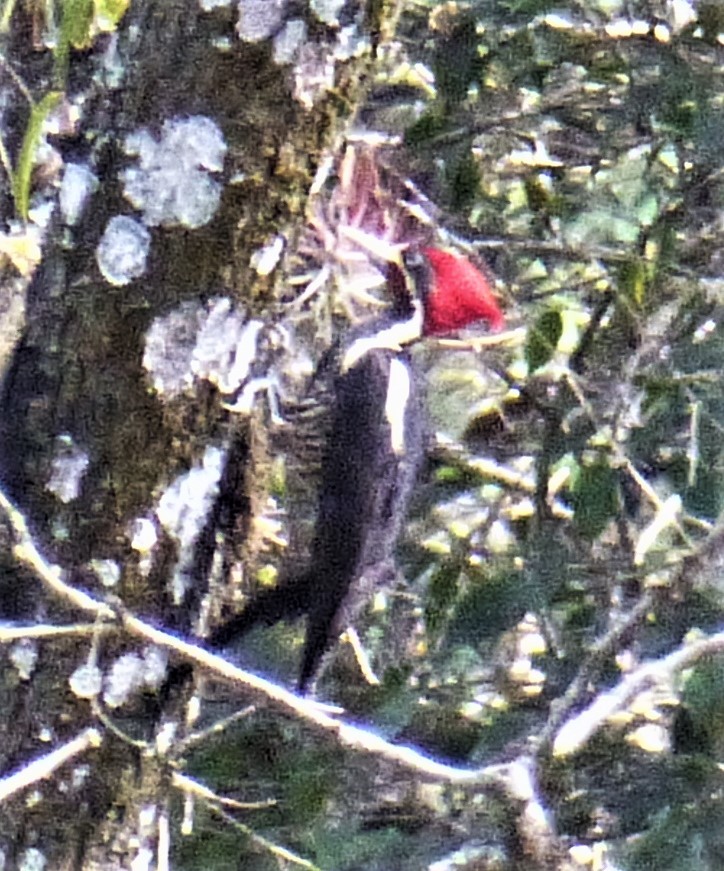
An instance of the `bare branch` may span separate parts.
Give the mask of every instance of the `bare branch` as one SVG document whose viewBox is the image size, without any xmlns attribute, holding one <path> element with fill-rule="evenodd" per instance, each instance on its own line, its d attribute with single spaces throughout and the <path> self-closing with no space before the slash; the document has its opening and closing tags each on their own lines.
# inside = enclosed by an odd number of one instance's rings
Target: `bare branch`
<svg viewBox="0 0 724 871">
<path fill-rule="evenodd" d="M 18 539 L 12 550 L 16 558 L 33 570 L 52 592 L 74 606 L 92 613 L 99 619 L 120 620 L 122 627 L 135 637 L 170 650 L 214 676 L 265 700 L 267 704 L 284 714 L 293 716 L 317 732 L 334 738 L 339 744 L 355 752 L 368 754 L 420 778 L 470 788 L 475 787 L 501 794 L 512 808 L 516 819 L 516 833 L 531 863 L 528 867 L 550 867 L 548 857 L 562 850 L 535 786 L 535 761 L 529 757 L 523 757 L 509 764 L 488 766 L 478 769 L 459 768 L 430 758 L 412 748 L 394 744 L 367 730 L 340 721 L 314 702 L 300 697 L 263 678 L 243 670 L 198 646 L 156 628 L 128 612 L 120 605 L 115 609 L 62 581 L 59 568 L 46 562 L 34 544 L 21 514 L 0 490 L 0 507 L 4 508 Z M 229 815 L 217 801 L 205 798 L 209 807 L 234 826 L 243 828 L 254 841 L 272 853 L 309 869 L 317 867 L 260 837 Z M 86 741 L 100 733 L 93 729 L 86 732 Z M 177 785 L 190 785 L 181 778 Z M 56 758 L 56 751 L 47 758 Z"/>
<path fill-rule="evenodd" d="M 192 748 L 201 744 L 213 736 L 223 733 L 227 728 L 240 721 L 247 718 L 257 710 L 253 705 L 249 705 L 218 721 L 206 728 L 192 733 L 174 745 L 173 750 L 173 755 L 177 757 L 181 756 Z"/>
<path fill-rule="evenodd" d="M 221 657 L 154 627 L 128 612 L 120 604 L 116 609 L 63 581 L 59 568 L 48 563 L 35 546 L 22 515 L 0 490 L 0 507 L 5 510 L 18 539 L 12 551 L 18 560 L 32 569 L 51 591 L 73 606 L 94 614 L 98 619 L 120 620 L 123 628 L 135 637 L 170 650 L 214 676 L 263 699 L 279 711 L 297 718 L 316 731 L 334 736 L 340 744 L 357 752 L 368 753 L 428 779 L 459 785 L 482 785 L 491 781 L 491 771 L 460 768 L 436 761 L 411 748 L 393 744 L 365 729 L 347 724 L 326 713 L 314 702 L 298 696 L 282 687 L 233 665 Z"/>
<path fill-rule="evenodd" d="M 642 665 L 626 677 L 614 688 L 608 692 L 600 694 L 587 709 L 566 722 L 558 732 L 553 743 L 553 754 L 560 757 L 571 755 L 579 750 L 593 734 L 599 730 L 614 714 L 623 709 L 638 695 L 645 690 L 666 682 L 670 683 L 677 673 L 701 659 L 724 651 L 724 633 L 719 633 L 678 649 L 662 659 Z"/>
<path fill-rule="evenodd" d="M 107 631 L 113 627 L 87 623 L 80 623 L 63 626 L 46 625 L 24 626 L 0 626 L 0 643 L 11 643 L 15 641 L 29 639 L 38 639 L 73 636 L 90 636 L 99 631 Z"/>
<path fill-rule="evenodd" d="M 243 810 L 255 810 L 269 808 L 277 805 L 277 800 L 271 799 L 255 802 L 243 802 L 219 795 L 196 780 L 178 772 L 174 772 L 172 776 L 172 785 L 185 792 L 199 798 L 219 804 L 232 809 Z"/>
<path fill-rule="evenodd" d="M 30 763 L 14 774 L 0 780 L 0 803 L 16 793 L 50 776 L 62 765 L 81 754 L 90 748 L 95 748 L 100 746 L 102 738 L 100 731 L 95 728 L 91 727 L 86 729 L 75 738 L 58 748 Z"/>
<path fill-rule="evenodd" d="M 251 828 L 237 820 L 214 802 L 208 801 L 207 806 L 226 822 L 246 835 L 253 843 L 277 857 L 309 871 L 323 871 L 320 867 L 314 864 L 283 847 L 259 835 Z"/>
</svg>

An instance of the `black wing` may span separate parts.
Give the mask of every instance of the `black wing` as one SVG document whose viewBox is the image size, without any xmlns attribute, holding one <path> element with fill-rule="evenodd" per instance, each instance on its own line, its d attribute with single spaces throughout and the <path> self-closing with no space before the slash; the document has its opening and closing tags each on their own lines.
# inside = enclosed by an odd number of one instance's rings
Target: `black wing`
<svg viewBox="0 0 724 871">
<path fill-rule="evenodd" d="M 367 600 L 379 577 L 389 574 L 394 551 L 422 454 L 422 436 L 419 405 L 407 356 L 387 349 L 372 349 L 346 373 L 338 377 L 335 392 L 337 398 L 331 431 L 322 467 L 322 487 L 308 583 L 311 591 L 308 626 L 299 680 L 300 689 L 304 689 L 314 676 L 324 653 Z"/>
<path fill-rule="evenodd" d="M 276 588 L 263 592 L 236 618 L 218 629 L 208 641 L 213 646 L 223 646 L 259 623 L 271 624 L 308 613 L 308 622 L 298 688 L 304 692 L 318 670 L 323 655 L 358 612 L 381 577 L 389 575 L 394 551 L 422 455 L 421 412 L 407 355 L 379 348 L 368 351 L 346 372 L 336 377 L 332 423 L 322 463 L 318 513 L 309 568 L 304 574 L 284 579 Z"/>
</svg>

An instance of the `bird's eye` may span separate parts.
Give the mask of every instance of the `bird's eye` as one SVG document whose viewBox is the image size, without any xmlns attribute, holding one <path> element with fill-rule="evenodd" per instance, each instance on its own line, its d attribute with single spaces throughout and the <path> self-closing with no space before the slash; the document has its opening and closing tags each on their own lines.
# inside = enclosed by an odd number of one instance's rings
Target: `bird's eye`
<svg viewBox="0 0 724 871">
<path fill-rule="evenodd" d="M 425 299 L 431 288 L 431 269 L 430 264 L 426 256 L 419 250 L 410 249 L 403 254 L 403 263 L 406 275 L 408 290 L 411 297 Z"/>
</svg>

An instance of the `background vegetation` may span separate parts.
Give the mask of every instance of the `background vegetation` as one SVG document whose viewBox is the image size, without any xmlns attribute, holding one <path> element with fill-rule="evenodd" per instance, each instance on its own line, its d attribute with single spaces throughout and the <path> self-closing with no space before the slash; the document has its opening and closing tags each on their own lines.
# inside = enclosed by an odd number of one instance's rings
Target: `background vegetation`
<svg viewBox="0 0 724 871">
<path fill-rule="evenodd" d="M 37 237 L 33 207 L 53 199 L 70 154 L 92 141 L 96 156 L 137 121 L 158 130 L 168 113 L 214 115 L 203 101 L 219 84 L 207 67 L 184 67 L 182 92 L 149 110 L 151 60 L 136 57 L 136 103 L 111 85 L 107 46 L 152 20 L 156 52 L 179 51 L 178 28 L 143 4 L 102 12 L 69 0 L 59 5 L 55 48 L 32 37 L 54 29 L 33 4 L 4 4 L 4 322 L 3 475 L 10 496 L 31 521 L 29 534 L 9 504 L 3 572 L 3 696 L 7 713 L 25 708 L 22 730 L 8 713 L 2 774 L 15 772 L 82 729 L 98 730 L 77 752 L 95 770 L 127 761 L 125 780 L 81 798 L 93 811 L 72 867 L 126 867 L 147 848 L 148 861 L 177 868 L 468 869 L 723 869 L 724 605 L 722 582 L 722 278 L 724 95 L 722 80 L 724 9 L 719 2 L 404 2 L 398 12 L 384 4 L 310 3 L 303 14 L 312 31 L 346 25 L 354 7 L 375 39 L 363 73 L 324 96 L 335 110 L 298 120 L 287 152 L 281 132 L 267 147 L 272 173 L 229 153 L 254 193 L 226 180 L 219 219 L 200 231 L 170 230 L 157 244 L 153 274 L 115 299 L 126 320 L 117 337 L 86 285 L 102 287 L 93 258 L 98 236 L 84 227 L 72 241 L 55 225 Z M 301 357 L 315 361 L 344 321 L 331 280 L 300 310 L 301 273 L 320 265 L 303 245 L 310 214 L 338 188 L 346 139 L 330 137 L 330 130 L 384 133 L 376 152 L 391 190 L 407 176 L 430 201 L 440 242 L 457 244 L 491 266 L 506 311 L 508 330 L 500 337 L 425 344 L 416 351 L 435 437 L 400 551 L 401 583 L 377 596 L 357 629 L 379 683 L 366 682 L 348 645 L 340 645 L 318 692 L 344 709 L 332 715 L 216 666 L 177 646 L 171 662 L 201 664 L 202 728 L 230 715 L 223 730 L 182 734 L 184 692 L 147 688 L 112 711 L 100 695 L 119 659 L 150 641 L 175 649 L 136 616 L 188 637 L 205 588 L 172 607 L 139 583 L 141 558 L 122 533 L 181 471 L 196 468 L 210 443 L 241 454 L 238 503 L 216 507 L 210 535 L 229 586 L 220 592 L 207 566 L 213 614 L 276 575 L 289 548 L 294 480 L 308 473 L 278 436 L 262 399 L 244 425 L 224 409 L 220 388 L 196 382 L 182 402 L 157 403 L 147 377 L 112 434 L 91 414 L 79 371 L 97 370 L 109 410 L 123 343 L 132 345 L 136 368 L 151 320 L 196 300 L 208 306 L 222 287 L 252 315 L 298 332 L 302 351 L 278 363 L 279 378 L 299 394 Z M 5 799 L 1 847 L 8 867 L 54 851 L 47 813 L 72 786 L 55 774 L 42 784 L 32 776 Z M 45 486 L 54 462 L 41 452 L 65 429 L 86 438 L 95 484 L 67 501 Z M 293 673 L 301 626 L 256 633 L 238 660 L 284 683 Z M 57 148 L 59 167 L 41 149 L 61 98 L 80 94 L 93 105 L 92 122 Z M 63 296 L 70 356 L 32 357 L 32 333 Z M 220 62 L 259 83 L 268 33 L 250 48 L 240 26 Z M 193 12 L 202 21 L 184 33 L 188 51 L 214 29 L 256 11 L 254 3 Z M 65 648 L 28 630 L 75 619 L 79 608 L 116 629 L 78 628 Z M 283 256 L 249 280 L 249 252 L 277 235 L 289 240 Z M 184 544 L 160 537 L 151 580 L 166 584 Z M 108 610 L 98 561 L 121 573 L 122 614 Z M 93 643 L 99 688 L 77 690 L 79 653 Z M 74 281 L 47 277 L 60 248 L 73 258 Z M 307 197 L 325 153 L 332 169 L 312 200 Z M 52 592 L 52 561 L 64 566 L 67 585 Z M 54 385 L 40 398 L 27 385 L 41 377 Z M 92 356 L 77 363 L 78 348 L 97 339 Z M 91 606 L 70 597 L 79 587 L 94 594 Z M 44 749 L 38 739 L 45 720 L 54 724 Z M 112 182 L 104 210 L 122 197 Z M 193 266 L 173 264 L 191 246 Z M 287 431 L 301 427 L 289 403 Z M 176 728 L 162 751 L 163 722 Z"/>
</svg>

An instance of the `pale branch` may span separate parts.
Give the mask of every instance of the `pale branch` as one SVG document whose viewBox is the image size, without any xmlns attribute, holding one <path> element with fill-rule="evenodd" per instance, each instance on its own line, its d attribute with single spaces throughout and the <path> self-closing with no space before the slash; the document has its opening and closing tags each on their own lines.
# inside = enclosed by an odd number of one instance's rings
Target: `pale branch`
<svg viewBox="0 0 724 871">
<path fill-rule="evenodd" d="M 528 334 L 527 328 L 514 328 L 501 333 L 473 337 L 464 339 L 454 338 L 437 338 L 434 343 L 441 348 L 462 351 L 467 350 L 477 353 L 492 347 L 520 348 L 525 344 Z"/>
<path fill-rule="evenodd" d="M 362 675 L 367 683 L 372 686 L 380 686 L 380 680 L 374 672 L 368 656 L 363 647 L 357 631 L 352 626 L 348 626 L 341 638 L 342 641 L 347 641 L 353 652 L 358 666 Z"/>
<path fill-rule="evenodd" d="M 180 757 L 195 747 L 204 743 L 210 738 L 221 734 L 228 728 L 242 720 L 246 719 L 256 711 L 255 706 L 249 705 L 218 721 L 206 728 L 193 732 L 174 744 L 173 753 L 174 757 Z"/>
<path fill-rule="evenodd" d="M 682 591 L 691 588 L 712 565 L 724 557 L 724 518 L 720 518 L 706 538 L 701 541 L 693 552 L 678 560 L 678 565 L 672 566 L 672 578 L 667 586 L 652 586 L 647 589 L 635 606 L 602 637 L 590 650 L 583 665 L 562 698 L 551 706 L 551 713 L 541 738 L 539 752 L 544 754 L 548 752 L 552 743 L 559 741 L 560 730 L 570 711 L 577 706 L 605 661 L 617 652 L 623 639 L 637 626 L 645 621 L 650 613 L 655 610 L 662 597 L 668 597 L 671 590 Z"/>
<path fill-rule="evenodd" d="M 21 640 L 32 639 L 44 639 L 71 636 L 91 636 L 100 631 L 107 631 L 113 627 L 103 626 L 93 623 L 80 623 L 62 626 L 38 624 L 30 626 L 6 625 L 0 625 L 0 644 L 9 643 Z"/>
<path fill-rule="evenodd" d="M 149 746 L 147 742 L 140 739 L 135 739 L 119 728 L 103 709 L 98 696 L 90 700 L 91 710 L 94 716 L 99 720 L 106 730 L 117 737 L 121 742 L 142 752 L 146 752 Z"/>
<path fill-rule="evenodd" d="M 0 802 L 6 800 L 18 792 L 52 775 L 58 768 L 90 749 L 99 747 L 102 740 L 100 730 L 90 726 L 74 738 L 49 753 L 34 760 L 18 771 L 0 780 Z"/>
<path fill-rule="evenodd" d="M 319 704 L 301 697 L 261 677 L 239 668 L 201 647 L 156 628 L 125 610 L 120 603 L 114 607 L 74 587 L 63 580 L 61 570 L 44 559 L 31 537 L 22 515 L 0 490 L 0 506 L 5 512 L 17 539 L 12 549 L 15 559 L 33 571 L 51 592 L 72 606 L 93 615 L 98 620 L 119 623 L 132 636 L 170 650 L 213 676 L 264 700 L 269 706 L 288 716 L 292 716 L 317 733 L 332 737 L 351 752 L 368 754 L 416 777 L 466 788 L 476 788 L 502 795 L 515 813 L 517 837 L 527 844 L 531 869 L 549 867 L 547 856 L 562 849 L 535 787 L 535 762 L 529 757 L 521 757 L 508 764 L 487 766 L 477 769 L 461 768 L 435 760 L 410 747 L 394 744 L 365 729 L 345 723 L 326 712 Z M 278 855 L 310 869 L 314 866 L 262 838 L 244 826 L 244 830 L 260 845 Z M 98 729 L 89 729 L 82 735 L 83 747 L 72 741 L 70 756 L 101 739 Z M 206 800 L 209 807 L 236 826 L 242 826 L 212 800 Z M 65 747 L 48 755 L 47 760 L 65 761 L 70 751 Z M 15 780 L 20 774 L 7 779 L 18 789 L 30 782 L 27 776 L 21 781 Z M 46 761 L 38 770 L 37 779 L 53 770 Z M 534 842 L 543 845 L 536 851 L 531 848 Z"/>
<path fill-rule="evenodd" d="M 157 828 L 156 871 L 171 871 L 170 859 L 171 845 L 171 831 L 169 809 L 165 805 L 159 812 Z"/>
<path fill-rule="evenodd" d="M 212 801 L 217 804 L 232 809 L 246 811 L 264 809 L 275 806 L 279 803 L 273 798 L 255 802 L 243 802 L 220 795 L 196 780 L 178 772 L 174 772 L 171 779 L 172 785 L 189 795 L 208 801 Z"/>
<path fill-rule="evenodd" d="M 629 611 L 625 618 L 616 623 L 610 631 L 593 645 L 582 666 L 561 699 L 553 703 L 548 721 L 541 736 L 539 752 L 547 754 L 561 724 L 572 709 L 576 707 L 588 690 L 591 683 L 597 676 L 606 660 L 618 651 L 622 639 L 636 626 L 643 622 L 654 606 L 654 596 L 648 590 L 641 598 L 634 608 Z"/>
<path fill-rule="evenodd" d="M 213 801 L 207 801 L 207 806 L 229 825 L 244 833 L 254 844 L 280 859 L 310 871 L 324 871 L 320 867 L 260 835 L 248 826 L 238 820 Z"/>
<path fill-rule="evenodd" d="M 435 445 L 435 454 L 441 461 L 460 466 L 475 474 L 499 483 L 509 488 L 533 496 L 536 490 L 536 484 L 533 477 L 513 470 L 490 459 L 471 455 L 460 446 L 438 434 Z M 551 511 L 554 517 L 570 520 L 573 516 L 573 511 L 561 501 L 553 498 L 554 494 L 549 490 L 548 497 L 551 503 Z"/>
<path fill-rule="evenodd" d="M 17 539 L 12 551 L 19 562 L 33 570 L 49 590 L 72 606 L 94 615 L 97 619 L 120 622 L 123 628 L 135 637 L 172 651 L 215 677 L 263 699 L 274 708 L 287 715 L 295 717 L 317 732 L 334 736 L 339 743 L 352 751 L 371 754 L 387 762 L 428 779 L 463 786 L 500 785 L 499 768 L 466 769 L 439 762 L 409 747 L 393 744 L 366 729 L 348 724 L 328 714 L 317 704 L 263 678 L 237 667 L 216 654 L 212 654 L 198 645 L 181 639 L 155 627 L 125 610 L 120 604 L 114 607 L 74 587 L 63 580 L 60 568 L 49 563 L 42 557 L 31 537 L 22 514 L 0 490 L 0 506 L 6 513 Z"/>
<path fill-rule="evenodd" d="M 724 652 L 724 632 L 685 645 L 659 660 L 645 663 L 626 676 L 610 691 L 599 694 L 589 707 L 566 722 L 559 730 L 552 744 L 553 754 L 559 757 L 568 756 L 578 751 L 613 715 L 626 708 L 634 698 L 644 691 L 666 683 L 670 684 L 677 673 L 706 657 Z"/>
<path fill-rule="evenodd" d="M 558 837 L 552 817 L 541 800 L 537 777 L 537 761 L 531 756 L 521 755 L 510 763 L 488 767 L 489 772 L 497 778 L 496 790 L 514 812 L 515 822 L 512 847 L 515 853 L 524 857 L 529 871 L 554 868 L 560 871 L 569 867 L 564 842 Z"/>
<path fill-rule="evenodd" d="M 19 563 L 31 569 L 49 589 L 77 609 L 93 615 L 98 619 L 103 619 L 112 622 L 116 621 L 116 612 L 108 605 L 65 582 L 62 578 L 62 571 L 60 567 L 47 562 L 36 547 L 22 513 L 15 507 L 2 490 L 0 490 L 0 507 L 6 514 L 15 534 L 16 540 L 12 548 L 12 553 Z"/>
</svg>

